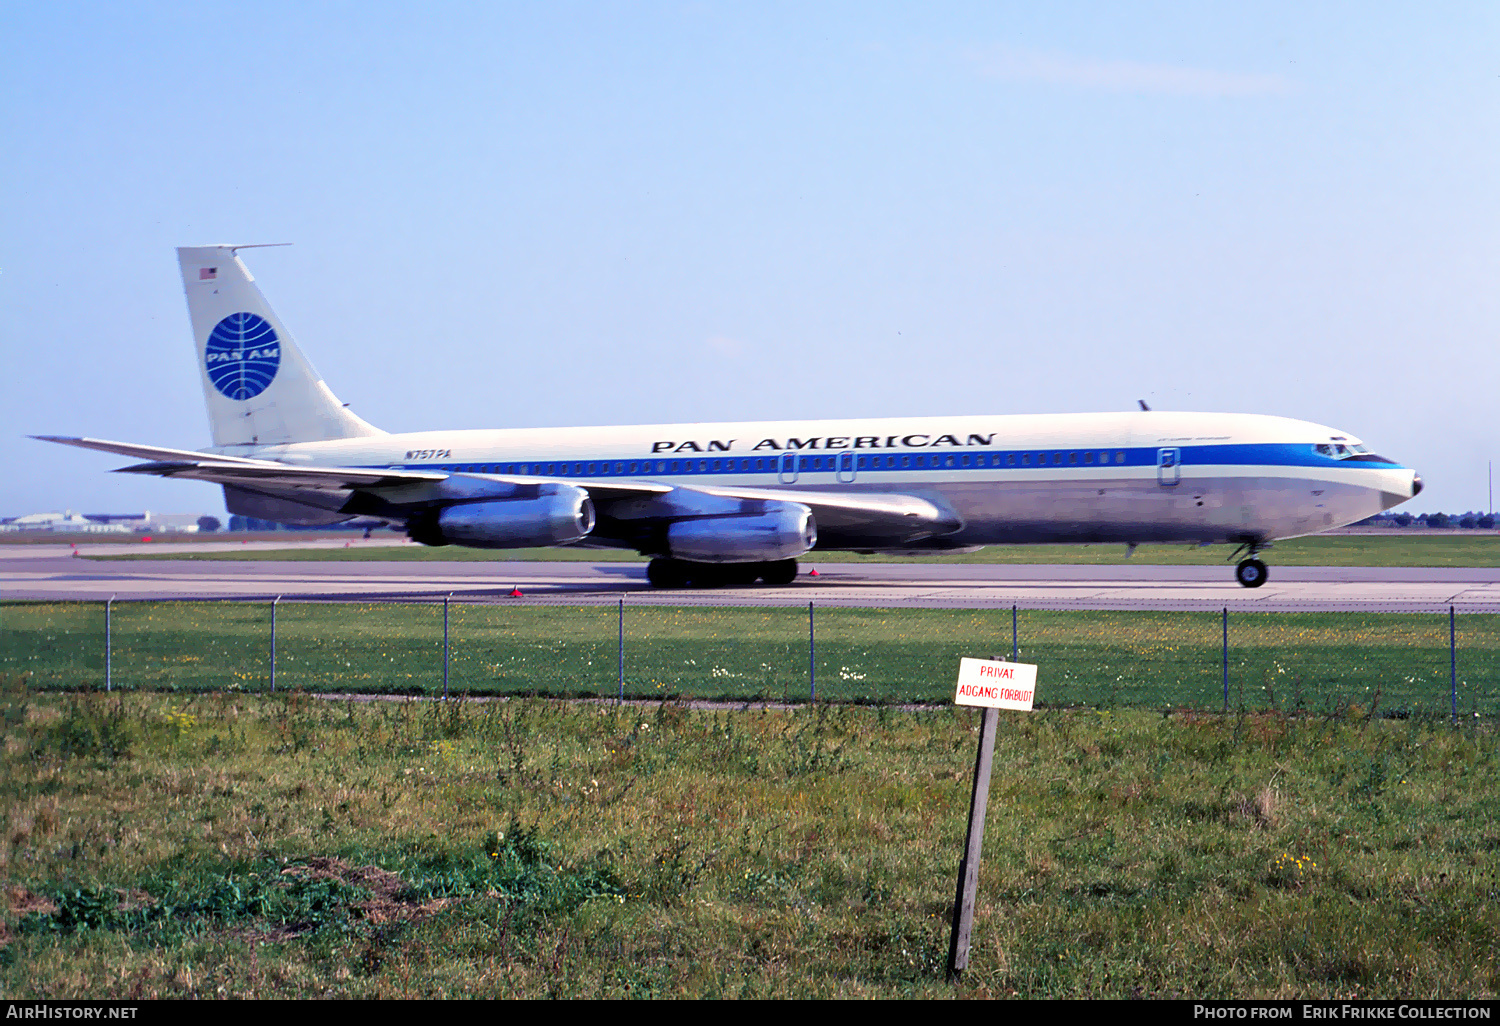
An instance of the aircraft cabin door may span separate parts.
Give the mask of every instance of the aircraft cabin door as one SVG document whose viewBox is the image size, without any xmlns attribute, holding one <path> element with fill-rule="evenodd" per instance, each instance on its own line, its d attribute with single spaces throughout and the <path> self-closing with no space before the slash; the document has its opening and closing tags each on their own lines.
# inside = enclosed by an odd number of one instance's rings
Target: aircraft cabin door
<svg viewBox="0 0 1500 1026">
<path fill-rule="evenodd" d="M 856 476 L 856 460 L 854 452 L 843 452 L 838 455 L 836 479 L 841 483 L 852 483 Z"/>
<path fill-rule="evenodd" d="M 783 452 L 780 456 L 778 465 L 779 479 L 782 484 L 794 484 L 798 478 L 798 456 L 793 452 Z"/>
<path fill-rule="evenodd" d="M 1181 452 L 1179 448 L 1160 448 L 1158 452 L 1158 482 L 1160 486 L 1175 486 L 1180 482 Z"/>
</svg>

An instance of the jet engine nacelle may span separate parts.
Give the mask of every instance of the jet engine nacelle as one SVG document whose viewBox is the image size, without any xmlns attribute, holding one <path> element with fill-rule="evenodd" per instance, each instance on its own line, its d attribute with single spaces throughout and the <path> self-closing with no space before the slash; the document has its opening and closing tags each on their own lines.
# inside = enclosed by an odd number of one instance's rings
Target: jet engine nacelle
<svg viewBox="0 0 1500 1026">
<path fill-rule="evenodd" d="M 667 530 L 668 551 L 673 558 L 695 562 L 720 563 L 763 562 L 794 559 L 814 547 L 818 536 L 811 511 L 808 507 L 794 503 L 775 503 L 759 513 L 711 516 L 674 522 Z"/>
<path fill-rule="evenodd" d="M 457 544 L 476 548 L 512 548 L 550 546 L 579 542 L 593 530 L 595 523 L 594 507 L 586 491 L 573 485 L 558 483 L 516 489 L 517 494 L 468 501 L 425 512 L 408 523 L 408 533 L 414 540 L 427 545 Z"/>
</svg>

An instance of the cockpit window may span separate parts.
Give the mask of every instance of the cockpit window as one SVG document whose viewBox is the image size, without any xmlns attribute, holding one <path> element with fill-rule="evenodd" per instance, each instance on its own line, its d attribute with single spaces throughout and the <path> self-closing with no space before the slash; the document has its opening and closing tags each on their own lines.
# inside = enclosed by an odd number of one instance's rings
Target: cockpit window
<svg viewBox="0 0 1500 1026">
<path fill-rule="evenodd" d="M 1374 456 L 1368 448 L 1362 444 L 1345 444 L 1337 442 L 1319 443 L 1313 446 L 1315 453 L 1332 459 L 1345 460 L 1355 459 L 1368 461 L 1387 462 L 1381 457 Z"/>
</svg>

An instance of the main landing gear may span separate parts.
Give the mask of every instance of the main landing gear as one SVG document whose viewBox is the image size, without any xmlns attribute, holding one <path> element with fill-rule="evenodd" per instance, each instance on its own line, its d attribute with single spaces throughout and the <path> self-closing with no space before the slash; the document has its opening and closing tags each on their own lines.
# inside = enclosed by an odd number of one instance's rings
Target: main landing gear
<svg viewBox="0 0 1500 1026">
<path fill-rule="evenodd" d="M 668 558 L 655 558 L 650 561 L 647 568 L 647 578 L 654 588 L 675 589 L 687 587 L 749 586 L 761 581 L 768 585 L 788 585 L 795 579 L 799 567 L 795 559 L 760 562 L 720 564 L 693 562 Z"/>
<path fill-rule="evenodd" d="M 1256 542 L 1247 542 L 1231 555 L 1231 559 L 1243 552 L 1247 556 L 1237 564 L 1235 570 L 1235 579 L 1242 586 L 1248 588 L 1257 588 L 1264 584 L 1268 577 L 1268 569 L 1266 563 L 1255 557 L 1257 553 L 1270 545 Z"/>
</svg>

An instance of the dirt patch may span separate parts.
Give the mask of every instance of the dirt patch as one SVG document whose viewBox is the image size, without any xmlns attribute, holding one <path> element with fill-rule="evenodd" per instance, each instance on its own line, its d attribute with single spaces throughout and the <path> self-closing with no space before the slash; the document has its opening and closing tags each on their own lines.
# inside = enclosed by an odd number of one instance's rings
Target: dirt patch
<svg viewBox="0 0 1500 1026">
<path fill-rule="evenodd" d="M 454 898 L 435 899 L 424 902 L 403 899 L 399 896 L 410 888 L 399 875 L 372 865 L 353 865 L 341 859 L 329 857 L 311 857 L 303 864 L 283 869 L 283 875 L 312 879 L 330 880 L 369 891 L 370 899 L 350 904 L 359 916 L 369 922 L 379 924 L 414 921 L 427 918 L 457 902 Z"/>
<path fill-rule="evenodd" d="M 50 914 L 56 911 L 56 905 L 49 899 L 44 896 L 35 894 L 20 886 L 6 887 L 4 893 L 8 912 L 16 916 L 22 916 L 33 913 Z"/>
</svg>

